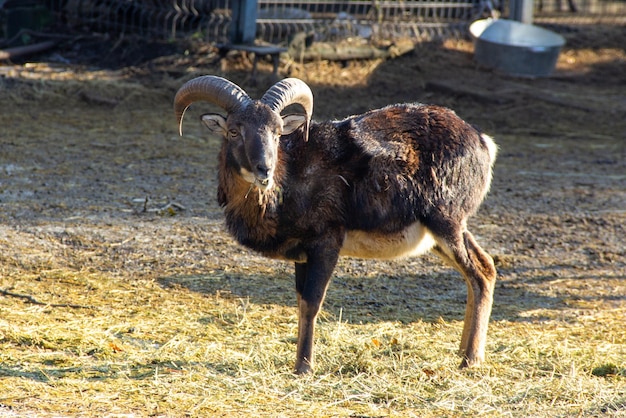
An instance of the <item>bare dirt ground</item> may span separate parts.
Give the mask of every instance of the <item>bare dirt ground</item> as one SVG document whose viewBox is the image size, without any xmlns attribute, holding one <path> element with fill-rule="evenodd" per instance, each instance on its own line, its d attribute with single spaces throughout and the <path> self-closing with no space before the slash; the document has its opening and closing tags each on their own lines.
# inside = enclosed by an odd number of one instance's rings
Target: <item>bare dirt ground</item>
<svg viewBox="0 0 626 418">
<path fill-rule="evenodd" d="M 216 155 L 220 143 L 202 132 L 196 117 L 211 107 L 196 106 L 187 115 L 184 138 L 178 138 L 171 105 L 175 91 L 186 80 L 199 74 L 219 74 L 239 83 L 256 98 L 270 85 L 269 64 L 263 64 L 257 88 L 249 84 L 249 60 L 236 56 L 215 64 L 210 47 L 190 45 L 144 61 L 132 45 L 65 45 L 37 61 L 0 66 L 0 266 L 0 312 L 18 312 L 36 301 L 46 304 L 83 304 L 89 289 L 74 293 L 74 284 L 58 279 L 54 272 L 66 269 L 88 273 L 100 272 L 129 282 L 149 280 L 166 289 L 186 289 L 204 294 L 229 293 L 255 302 L 294 306 L 290 266 L 260 258 L 233 243 L 221 228 L 221 212 L 216 202 Z M 469 226 L 483 247 L 493 255 L 500 274 L 493 311 L 493 322 L 559 323 L 577 330 L 626 319 L 626 36 L 623 25 L 570 30 L 554 76 L 542 79 L 519 79 L 480 68 L 472 61 L 472 44 L 465 40 L 421 44 L 410 54 L 388 61 L 353 62 L 345 66 L 324 62 L 303 64 L 283 61 L 280 72 L 305 79 L 315 94 L 314 119 L 338 118 L 394 102 L 417 101 L 446 105 L 493 136 L 500 147 L 491 193 Z M 397 262 L 376 262 L 345 259 L 339 265 L 325 308 L 350 322 L 462 320 L 465 286 L 433 257 Z M 610 341 L 624 350 L 626 328 L 611 332 Z M 506 346 L 506 330 L 498 331 L 489 349 Z M 53 63 L 55 54 L 63 55 L 74 64 Z M 11 344 L 7 329 L 0 328 L 0 341 Z M 0 371 L 15 376 L 10 366 Z M 616 366 L 624 374 L 625 362 Z"/>
</svg>

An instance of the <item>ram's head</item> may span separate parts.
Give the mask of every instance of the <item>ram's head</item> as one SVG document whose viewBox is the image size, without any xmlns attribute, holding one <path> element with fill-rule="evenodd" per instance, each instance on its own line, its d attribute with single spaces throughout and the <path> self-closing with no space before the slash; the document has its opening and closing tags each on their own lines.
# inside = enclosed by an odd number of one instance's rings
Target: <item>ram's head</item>
<svg viewBox="0 0 626 418">
<path fill-rule="evenodd" d="M 307 85 L 299 79 L 291 78 L 285 79 L 273 85 L 260 100 L 254 100 L 241 88 L 228 80 L 215 76 L 202 76 L 189 81 L 180 88 L 175 97 L 174 106 L 179 125 L 179 131 L 182 136 L 182 124 L 185 111 L 195 101 L 207 101 L 223 108 L 226 112 L 226 116 L 215 114 L 206 114 L 202 116 L 203 123 L 212 132 L 226 138 L 228 162 L 234 165 L 244 179 L 262 191 L 270 189 L 274 186 L 274 175 L 278 161 L 278 151 L 280 136 L 290 134 L 304 124 L 304 140 L 308 140 L 308 129 L 313 107 L 313 99 L 311 91 Z M 282 110 L 292 104 L 300 104 L 306 113 L 281 116 Z"/>
</svg>

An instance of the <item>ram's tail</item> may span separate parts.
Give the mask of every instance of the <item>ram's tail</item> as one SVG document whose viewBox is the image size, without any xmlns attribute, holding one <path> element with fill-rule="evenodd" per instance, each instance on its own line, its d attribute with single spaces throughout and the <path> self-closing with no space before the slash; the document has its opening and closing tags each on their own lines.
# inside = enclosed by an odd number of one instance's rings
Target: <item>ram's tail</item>
<svg viewBox="0 0 626 418">
<path fill-rule="evenodd" d="M 493 139 L 489 135 L 482 133 L 481 134 L 481 139 L 487 148 L 489 153 L 491 163 L 492 167 L 495 162 L 497 154 L 498 148 Z"/>
</svg>

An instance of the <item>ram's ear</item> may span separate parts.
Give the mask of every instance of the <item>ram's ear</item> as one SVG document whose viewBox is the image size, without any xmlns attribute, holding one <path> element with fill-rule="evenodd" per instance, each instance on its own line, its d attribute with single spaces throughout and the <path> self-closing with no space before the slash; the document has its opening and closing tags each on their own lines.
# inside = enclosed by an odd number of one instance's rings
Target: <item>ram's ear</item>
<svg viewBox="0 0 626 418">
<path fill-rule="evenodd" d="M 202 123 L 208 128 L 211 133 L 224 137 L 226 137 L 227 133 L 227 129 L 226 120 L 222 115 L 216 114 L 205 114 L 201 116 Z"/>
<path fill-rule="evenodd" d="M 301 126 L 307 122 L 306 115 L 298 114 L 291 114 L 283 116 L 283 130 L 282 135 L 287 135 L 292 133 Z"/>
</svg>

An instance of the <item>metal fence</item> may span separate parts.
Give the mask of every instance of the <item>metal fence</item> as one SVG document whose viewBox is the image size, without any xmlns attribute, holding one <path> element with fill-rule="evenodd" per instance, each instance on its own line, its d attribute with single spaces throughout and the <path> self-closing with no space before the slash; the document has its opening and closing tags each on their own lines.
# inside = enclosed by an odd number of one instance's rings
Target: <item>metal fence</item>
<svg viewBox="0 0 626 418">
<path fill-rule="evenodd" d="M 314 31 L 320 40 L 333 40 L 353 36 L 381 38 L 386 39 L 400 37 L 421 38 L 442 36 L 463 30 L 469 22 L 486 10 L 486 4 L 481 0 L 418 0 L 344 1 L 322 0 L 315 1 L 261 0 L 259 4 L 259 14 L 257 22 L 257 35 L 261 38 L 268 40 L 284 39 L 299 31 Z"/>
<path fill-rule="evenodd" d="M 228 29 L 231 19 L 231 0 L 47 0 L 49 8 L 58 22 L 72 29 L 85 30 L 100 32 L 131 33 L 149 37 L 165 39 L 197 35 L 203 36 L 210 40 L 221 40 L 227 37 Z"/>
<path fill-rule="evenodd" d="M 506 17 L 509 0 L 267 0 L 258 0 L 257 38 L 273 42 L 283 42 L 297 32 L 314 31 L 319 40 L 330 40 L 350 36 L 373 37 L 387 39 L 398 37 L 408 37 L 418 39 L 459 35 L 464 32 L 471 21 L 494 12 Z M 159 39 L 171 39 L 181 37 L 198 36 L 210 42 L 226 42 L 230 34 L 232 0 L 30 0 L 42 2 L 48 7 L 56 21 L 69 28 L 101 32 L 131 33 Z M 535 15 L 539 17 L 559 12 L 570 13 L 563 18 L 575 20 L 578 16 L 601 15 L 626 18 L 626 0 L 535 0 Z M 0 0 L 6 6 L 11 0 Z"/>
</svg>

